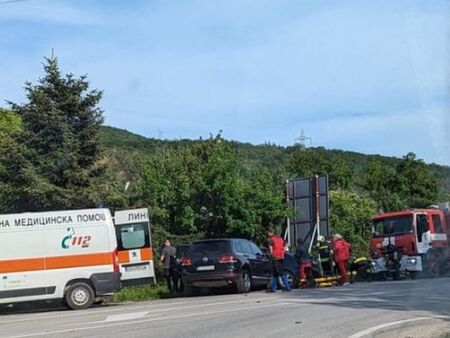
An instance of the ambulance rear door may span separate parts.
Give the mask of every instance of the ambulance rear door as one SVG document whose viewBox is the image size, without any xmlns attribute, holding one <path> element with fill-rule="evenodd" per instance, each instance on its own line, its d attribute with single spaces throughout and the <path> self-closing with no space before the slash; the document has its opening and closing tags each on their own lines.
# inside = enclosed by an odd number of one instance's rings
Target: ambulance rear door
<svg viewBox="0 0 450 338">
<path fill-rule="evenodd" d="M 149 217 L 147 207 L 140 209 L 136 209 L 116 211 L 114 218 L 118 247 L 118 251 L 122 285 L 136 285 L 156 282 L 154 268 Z"/>
</svg>

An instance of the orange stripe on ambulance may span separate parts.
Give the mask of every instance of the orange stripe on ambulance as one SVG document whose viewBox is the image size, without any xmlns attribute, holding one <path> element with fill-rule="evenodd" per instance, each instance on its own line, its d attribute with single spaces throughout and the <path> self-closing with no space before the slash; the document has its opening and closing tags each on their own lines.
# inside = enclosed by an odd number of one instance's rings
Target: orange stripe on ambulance
<svg viewBox="0 0 450 338">
<path fill-rule="evenodd" d="M 120 273 L 118 269 L 117 244 L 113 220 L 108 209 L 87 209 L 47 212 L 0 215 L 0 304 L 38 300 L 57 299 L 64 299 L 68 306 L 74 309 L 83 309 L 89 307 L 97 297 L 111 294 L 120 289 Z"/>
</svg>

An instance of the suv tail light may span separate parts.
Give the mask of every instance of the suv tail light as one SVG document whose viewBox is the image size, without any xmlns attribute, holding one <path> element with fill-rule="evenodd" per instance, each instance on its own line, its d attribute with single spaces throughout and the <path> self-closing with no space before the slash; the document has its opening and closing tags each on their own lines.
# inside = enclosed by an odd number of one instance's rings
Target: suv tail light
<svg viewBox="0 0 450 338">
<path fill-rule="evenodd" d="M 190 258 L 185 257 L 185 259 L 184 257 L 181 264 L 183 265 L 181 266 L 188 266 L 192 265 L 192 259 Z"/>
<path fill-rule="evenodd" d="M 120 272 L 120 268 L 118 252 L 117 247 L 113 252 L 113 271 L 116 272 Z"/>
<path fill-rule="evenodd" d="M 236 263 L 237 261 L 237 259 L 232 255 L 224 255 L 226 256 L 221 256 L 219 259 L 219 263 L 225 264 L 226 263 Z"/>
</svg>

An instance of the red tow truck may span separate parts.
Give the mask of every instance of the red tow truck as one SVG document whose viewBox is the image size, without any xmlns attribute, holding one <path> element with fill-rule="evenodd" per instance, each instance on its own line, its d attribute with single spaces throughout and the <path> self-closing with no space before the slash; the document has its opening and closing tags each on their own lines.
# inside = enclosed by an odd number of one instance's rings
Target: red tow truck
<svg viewBox="0 0 450 338">
<path fill-rule="evenodd" d="M 424 209 L 412 209 L 378 214 L 373 217 L 372 230 L 372 237 L 370 243 L 370 251 L 372 259 L 372 272 L 385 278 L 392 269 L 392 261 L 396 261 L 395 266 L 396 273 L 410 275 L 413 279 L 418 272 L 432 278 L 437 277 L 450 267 L 450 215 L 449 202 Z"/>
</svg>

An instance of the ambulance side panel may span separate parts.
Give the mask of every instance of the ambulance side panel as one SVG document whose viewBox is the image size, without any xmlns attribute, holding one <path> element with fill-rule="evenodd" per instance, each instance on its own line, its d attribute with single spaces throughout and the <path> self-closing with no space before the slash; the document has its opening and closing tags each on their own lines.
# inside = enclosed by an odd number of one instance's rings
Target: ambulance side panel
<svg viewBox="0 0 450 338">
<path fill-rule="evenodd" d="M 10 231 L 1 233 L 0 254 L 0 303 L 6 303 L 14 301 L 27 300 L 34 300 L 51 298 L 51 294 L 55 291 L 55 283 L 48 283 L 45 268 L 45 247 L 44 232 L 38 230 L 28 231 L 22 230 L 20 231 Z"/>
<path fill-rule="evenodd" d="M 46 239 L 47 259 L 46 271 L 48 280 L 56 285 L 55 298 L 62 298 L 65 292 L 65 288 L 70 281 L 79 280 L 92 281 L 93 276 L 101 274 L 111 274 L 114 259 L 113 254 L 115 248 L 110 244 L 112 240 L 115 244 L 115 238 L 111 238 L 111 235 L 108 230 L 112 227 L 105 225 L 82 225 L 74 227 L 75 235 L 68 242 L 68 248 L 63 249 L 61 239 L 65 237 L 67 233 L 66 229 L 54 228 L 48 230 Z M 96 291 L 101 294 L 101 289 Z"/>
<path fill-rule="evenodd" d="M 120 272 L 114 271 L 114 267 L 117 245 L 114 226 L 108 210 L 93 209 L 76 211 L 64 212 L 66 214 L 73 214 L 73 219 L 77 219 L 77 214 L 104 213 L 103 220 L 92 222 L 77 222 L 67 225 L 45 225 L 34 228 L 18 227 L 2 230 L 0 234 L 0 303 L 9 303 L 27 301 L 63 298 L 66 287 L 75 281 L 84 281 L 92 285 L 97 295 L 107 294 L 120 289 Z M 27 217 L 36 217 L 40 215 L 55 215 L 56 213 L 27 214 Z"/>
</svg>

